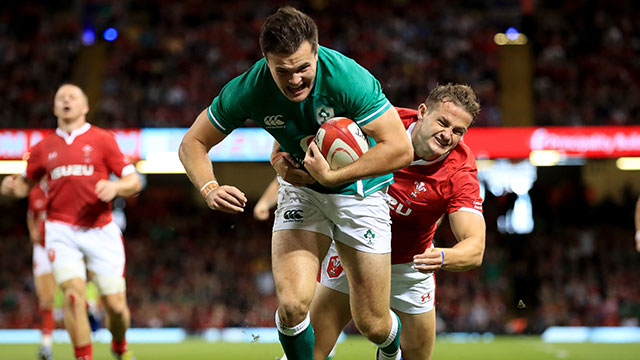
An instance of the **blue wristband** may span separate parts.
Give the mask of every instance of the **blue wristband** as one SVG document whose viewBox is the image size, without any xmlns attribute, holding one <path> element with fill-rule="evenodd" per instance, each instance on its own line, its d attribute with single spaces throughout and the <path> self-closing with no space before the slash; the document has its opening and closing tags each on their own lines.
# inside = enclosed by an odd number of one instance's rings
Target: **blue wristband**
<svg viewBox="0 0 640 360">
<path fill-rule="evenodd" d="M 442 256 L 441 269 L 442 267 L 443 266 L 445 257 L 444 252 L 443 250 L 440 250 Z"/>
</svg>

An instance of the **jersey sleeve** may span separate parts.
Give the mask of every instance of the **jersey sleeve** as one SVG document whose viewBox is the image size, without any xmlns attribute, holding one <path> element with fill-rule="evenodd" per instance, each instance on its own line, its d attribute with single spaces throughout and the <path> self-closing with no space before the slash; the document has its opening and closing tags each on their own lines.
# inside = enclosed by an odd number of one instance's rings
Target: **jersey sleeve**
<svg viewBox="0 0 640 360">
<path fill-rule="evenodd" d="M 361 127 L 372 121 L 384 113 L 391 105 L 382 90 L 380 83 L 374 76 L 361 66 L 354 61 L 352 61 L 350 66 L 346 70 L 344 74 L 344 83 L 349 85 L 344 87 L 344 100 L 348 115 Z"/>
<path fill-rule="evenodd" d="M 45 174 L 46 170 L 44 166 L 44 160 L 45 154 L 43 144 L 42 146 L 43 140 L 34 146 L 29 157 L 27 161 L 27 167 L 25 171 L 24 176 L 31 180 L 36 181 L 43 177 Z"/>
<path fill-rule="evenodd" d="M 102 144 L 104 151 L 104 157 L 108 170 L 118 176 L 119 178 L 135 171 L 135 168 L 122 153 L 116 141 L 115 136 L 111 132 L 106 132 Z"/>
<path fill-rule="evenodd" d="M 457 173 L 450 181 L 452 191 L 447 211 L 449 214 L 458 211 L 467 211 L 475 213 L 481 216 L 483 211 L 482 206 L 482 201 L 480 194 L 479 182 L 475 171 L 470 170 Z"/>
<path fill-rule="evenodd" d="M 225 134 L 229 134 L 236 128 L 241 126 L 248 117 L 244 110 L 245 106 L 243 104 L 246 97 L 244 93 L 243 79 L 242 75 L 233 79 L 223 87 L 219 94 L 213 100 L 211 104 L 207 109 L 207 115 L 211 123 L 221 132 Z"/>
</svg>

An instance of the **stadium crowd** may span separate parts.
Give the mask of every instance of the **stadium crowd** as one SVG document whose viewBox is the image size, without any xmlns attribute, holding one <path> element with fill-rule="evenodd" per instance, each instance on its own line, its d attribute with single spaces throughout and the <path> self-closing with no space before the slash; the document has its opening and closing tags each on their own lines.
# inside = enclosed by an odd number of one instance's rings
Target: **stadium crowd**
<svg viewBox="0 0 640 360">
<path fill-rule="evenodd" d="M 440 331 L 540 332 L 550 325 L 638 325 L 640 318 L 640 289 L 633 277 L 640 270 L 631 245 L 633 220 L 612 214 L 633 214 L 632 204 L 590 203 L 586 191 L 576 193 L 575 185 L 557 184 L 531 189 L 537 226 L 531 235 L 507 235 L 499 233 L 494 224 L 509 199 L 488 197 L 484 205 L 488 228 L 485 259 L 481 269 L 459 274 L 439 273 L 437 305 Z M 249 212 L 239 216 L 209 212 L 184 180 L 179 184 L 151 184 L 139 197 L 128 201 L 126 230 L 128 299 L 134 327 L 185 327 L 194 331 L 209 327 L 244 326 L 272 326 L 276 301 L 270 270 L 270 224 L 255 222 Z M 278 5 L 255 1 L 217 2 L 214 9 L 205 1 L 150 1 L 108 5 L 92 4 L 96 27 L 111 23 L 122 31 L 118 40 L 107 46 L 107 56 L 96 63 L 105 69 L 99 100 L 92 108 L 94 122 L 105 127 L 187 127 L 222 85 L 260 57 L 256 39 L 261 19 Z M 493 34 L 519 22 L 519 9 L 506 4 L 496 10 L 490 1 L 475 1 L 468 5 L 455 1 L 413 2 L 397 0 L 384 3 L 373 2 L 315 1 L 299 5 L 318 21 L 321 43 L 355 58 L 381 80 L 388 96 L 395 104 L 412 107 L 422 101 L 427 89 L 437 83 L 461 82 L 470 84 L 478 93 L 483 109 L 476 126 L 501 126 L 498 91 L 498 47 L 493 42 Z M 638 5 L 633 2 L 593 1 L 586 7 L 577 2 L 538 1 L 536 13 L 529 15 L 534 64 L 535 121 L 537 125 L 636 125 L 640 116 L 640 29 Z M 82 11 L 64 8 L 61 1 L 27 2 L 0 5 L 0 66 L 6 76 L 0 77 L 0 116 L 2 128 L 54 127 L 50 106 L 56 86 L 72 77 L 81 56 Z M 38 312 L 32 281 L 30 248 L 25 222 L 26 202 L 0 201 L 0 328 L 34 328 Z M 451 241 L 445 230 L 436 240 Z"/>
<path fill-rule="evenodd" d="M 314 17 L 319 26 L 321 44 L 338 50 L 354 58 L 380 79 L 387 95 L 394 104 L 415 107 L 436 83 L 467 83 L 475 89 L 483 106 L 477 126 L 501 126 L 498 73 L 500 48 L 493 42 L 493 35 L 511 26 L 519 27 L 527 33 L 532 47 L 535 120 L 536 125 L 615 125 L 638 124 L 640 104 L 640 66 L 635 60 L 640 52 L 640 26 L 636 20 L 640 10 L 635 3 L 623 1 L 563 2 L 537 1 L 534 13 L 522 12 L 519 3 L 482 1 L 468 2 L 443 1 L 415 2 L 397 0 L 384 3 L 361 1 L 320 1 L 300 2 L 299 7 Z M 0 66 L 9 75 L 0 79 L 0 87 L 7 96 L 0 99 L 4 127 L 51 127 L 48 103 L 57 85 L 72 76 L 74 67 L 87 52 L 80 35 L 85 24 L 94 24 L 96 42 L 106 43 L 100 38 L 102 29 L 112 25 L 121 31 L 117 40 L 106 45 L 106 55 L 94 56 L 93 67 L 103 70 L 103 80 L 97 91 L 100 100 L 93 107 L 93 121 L 104 127 L 187 127 L 225 83 L 261 57 L 256 39 L 263 18 L 277 7 L 278 3 L 224 1 L 212 6 L 202 0 L 179 2 L 151 0 L 143 2 L 88 3 L 81 9 L 63 7 L 59 2 L 28 2 L 0 7 Z"/>
</svg>

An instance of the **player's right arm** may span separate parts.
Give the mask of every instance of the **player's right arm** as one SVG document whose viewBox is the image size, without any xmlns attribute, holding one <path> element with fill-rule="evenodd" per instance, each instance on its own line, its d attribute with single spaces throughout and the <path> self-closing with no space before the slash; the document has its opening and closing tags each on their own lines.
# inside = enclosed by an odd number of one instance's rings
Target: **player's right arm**
<svg viewBox="0 0 640 360">
<path fill-rule="evenodd" d="M 429 248 L 422 253 L 414 256 L 414 268 L 419 271 L 426 273 L 432 272 L 441 269 L 453 272 L 460 272 L 469 270 L 480 266 L 484 255 L 486 226 L 482 216 L 472 212 L 464 211 L 459 211 L 449 214 L 449 218 L 451 229 L 458 243 L 450 248 Z"/>
<path fill-rule="evenodd" d="M 5 196 L 17 198 L 24 198 L 28 196 L 29 192 L 35 183 L 27 178 L 21 175 L 17 174 L 12 174 L 4 178 L 0 186 L 0 193 Z"/>
<path fill-rule="evenodd" d="M 32 211 L 28 211 L 27 216 L 27 225 L 31 242 L 34 244 L 40 243 L 42 236 L 38 226 L 38 222 L 34 215 Z"/>
<path fill-rule="evenodd" d="M 179 157 L 186 171 L 187 175 L 196 188 L 199 189 L 208 206 L 212 209 L 230 213 L 238 213 L 243 212 L 247 200 L 245 194 L 237 188 L 233 186 L 224 185 L 220 186 L 217 182 L 213 171 L 213 167 L 208 155 L 209 150 L 224 139 L 227 136 L 213 126 L 208 117 L 205 109 L 198 116 L 183 138 L 179 148 Z"/>
</svg>

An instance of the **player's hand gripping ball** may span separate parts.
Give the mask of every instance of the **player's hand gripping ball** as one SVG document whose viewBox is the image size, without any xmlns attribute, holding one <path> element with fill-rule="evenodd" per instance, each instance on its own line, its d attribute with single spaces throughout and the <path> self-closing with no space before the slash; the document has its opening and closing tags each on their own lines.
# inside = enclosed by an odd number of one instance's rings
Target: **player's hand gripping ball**
<svg viewBox="0 0 640 360">
<path fill-rule="evenodd" d="M 315 141 L 321 152 L 329 164 L 330 168 L 334 170 L 347 165 L 355 161 L 361 156 L 368 151 L 369 147 L 368 139 L 357 124 L 353 120 L 342 117 L 337 117 L 329 120 L 322 124 L 315 137 Z"/>
</svg>

